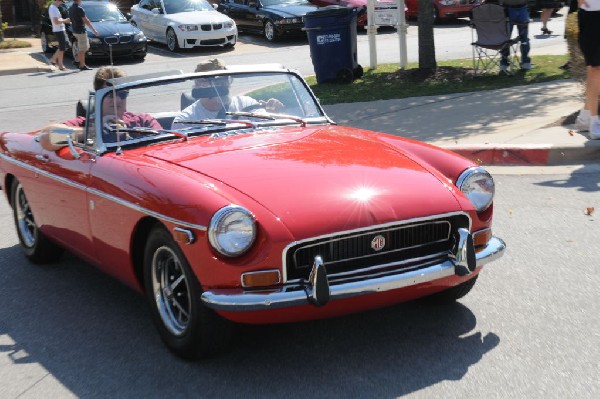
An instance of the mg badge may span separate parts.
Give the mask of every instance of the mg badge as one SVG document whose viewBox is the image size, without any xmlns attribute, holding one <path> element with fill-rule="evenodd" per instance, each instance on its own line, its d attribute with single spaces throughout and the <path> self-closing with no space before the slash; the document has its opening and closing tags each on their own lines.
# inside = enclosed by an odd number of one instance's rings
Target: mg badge
<svg viewBox="0 0 600 399">
<path fill-rule="evenodd" d="M 371 247 L 374 251 L 378 251 L 382 250 L 385 246 L 386 242 L 384 236 L 380 235 L 378 235 L 372 239 L 371 243 Z"/>
</svg>

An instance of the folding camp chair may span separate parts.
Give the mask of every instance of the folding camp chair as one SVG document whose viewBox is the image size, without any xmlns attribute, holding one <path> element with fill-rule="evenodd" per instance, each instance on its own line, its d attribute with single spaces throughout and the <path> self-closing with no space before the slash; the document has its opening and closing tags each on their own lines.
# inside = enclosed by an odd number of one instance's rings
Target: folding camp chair
<svg viewBox="0 0 600 399">
<path fill-rule="evenodd" d="M 474 74 L 496 71 L 500 68 L 501 52 L 508 50 L 508 68 L 504 71 L 508 74 L 512 74 L 517 70 L 518 62 L 518 38 L 510 39 L 509 23 L 505 13 L 504 7 L 496 4 L 486 3 L 472 9 L 471 23 L 473 58 L 473 62 Z M 477 40 L 475 40 L 475 32 L 477 36 Z"/>
</svg>

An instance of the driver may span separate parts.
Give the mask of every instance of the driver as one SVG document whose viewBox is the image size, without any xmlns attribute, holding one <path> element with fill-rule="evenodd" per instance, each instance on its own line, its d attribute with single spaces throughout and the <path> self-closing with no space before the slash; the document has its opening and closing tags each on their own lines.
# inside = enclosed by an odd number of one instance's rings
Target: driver
<svg viewBox="0 0 600 399">
<path fill-rule="evenodd" d="M 104 96 L 102 103 L 103 118 L 102 123 L 108 125 L 118 125 L 123 128 L 128 127 L 145 127 L 156 130 L 162 130 L 162 126 L 155 118 L 148 114 L 142 113 L 138 114 L 126 111 L 128 93 L 127 89 L 109 93 Z M 86 119 L 85 115 L 77 117 L 60 123 L 51 124 L 43 128 L 40 133 L 39 140 L 44 148 L 51 151 L 56 151 L 62 147 L 56 147 L 51 145 L 48 139 L 48 134 L 51 129 L 72 129 L 74 133 L 70 136 L 77 142 L 83 141 L 83 127 L 85 127 Z M 126 72 L 120 68 L 109 66 L 100 68 L 96 73 L 94 79 L 94 89 L 97 90 L 111 86 L 107 80 L 127 76 Z M 115 129 L 103 129 L 103 141 L 107 143 L 117 142 L 117 135 Z M 123 140 L 129 138 L 125 136 L 119 138 Z"/>
<path fill-rule="evenodd" d="M 195 80 L 192 92 L 194 96 L 200 99 L 181 111 L 174 119 L 172 125 L 172 129 L 190 126 L 180 122 L 185 121 L 196 121 L 208 119 L 219 119 L 226 118 L 225 111 L 235 112 L 263 108 L 268 112 L 278 112 L 283 108 L 283 104 L 277 99 L 270 99 L 267 101 L 259 101 L 247 96 L 229 96 L 230 81 L 228 77 L 215 77 L 213 78 L 200 78 Z M 195 72 L 204 72 L 216 70 L 226 70 L 225 64 L 219 59 L 214 58 L 200 62 L 196 67 Z"/>
</svg>

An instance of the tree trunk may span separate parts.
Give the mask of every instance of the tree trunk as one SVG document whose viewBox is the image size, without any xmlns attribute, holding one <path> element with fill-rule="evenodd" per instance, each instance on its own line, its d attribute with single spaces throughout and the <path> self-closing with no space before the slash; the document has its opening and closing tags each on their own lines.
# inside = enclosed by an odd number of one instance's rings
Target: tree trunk
<svg viewBox="0 0 600 399">
<path fill-rule="evenodd" d="M 4 36 L 3 23 L 1 7 L 2 0 L 0 0 L 0 42 L 4 41 Z"/>
<path fill-rule="evenodd" d="M 419 58 L 419 69 L 435 69 L 437 66 L 435 55 L 434 33 L 433 29 L 434 25 L 434 11 L 433 2 L 430 0 L 418 0 L 418 36 Z"/>
</svg>

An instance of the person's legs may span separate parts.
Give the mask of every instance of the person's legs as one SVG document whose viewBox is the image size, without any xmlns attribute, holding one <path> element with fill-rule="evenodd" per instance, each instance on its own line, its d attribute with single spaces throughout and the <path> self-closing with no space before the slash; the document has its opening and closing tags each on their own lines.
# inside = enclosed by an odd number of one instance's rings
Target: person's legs
<svg viewBox="0 0 600 399">
<path fill-rule="evenodd" d="M 55 35 L 58 42 L 58 49 L 53 55 L 49 61 L 54 65 L 58 65 L 59 69 L 64 70 L 64 66 L 63 62 L 64 52 L 66 49 L 66 35 L 64 31 L 62 32 L 54 32 Z"/>
<path fill-rule="evenodd" d="M 529 56 L 530 48 L 530 44 L 528 35 L 528 31 L 529 23 L 521 23 L 517 25 L 519 35 L 521 58 L 521 69 L 531 69 L 531 60 Z"/>
<path fill-rule="evenodd" d="M 542 9 L 540 18 L 542 23 L 542 27 L 541 29 L 543 34 L 551 34 L 552 32 L 547 28 L 547 24 L 550 19 L 553 12 L 553 8 L 546 8 Z"/>
<path fill-rule="evenodd" d="M 598 111 L 600 91 L 600 66 L 591 66 L 587 68 L 586 90 L 585 109 L 589 111 L 590 119 L 590 124 L 589 129 L 591 139 L 600 139 L 600 120 L 598 116 Z"/>
<path fill-rule="evenodd" d="M 500 68 L 501 71 L 507 71 L 508 69 L 509 61 L 508 61 L 510 53 L 510 48 L 506 47 L 500 51 L 501 55 Z M 514 25 L 513 24 L 509 22 L 508 29 L 509 33 L 509 37 L 512 36 L 513 27 Z"/>
</svg>

